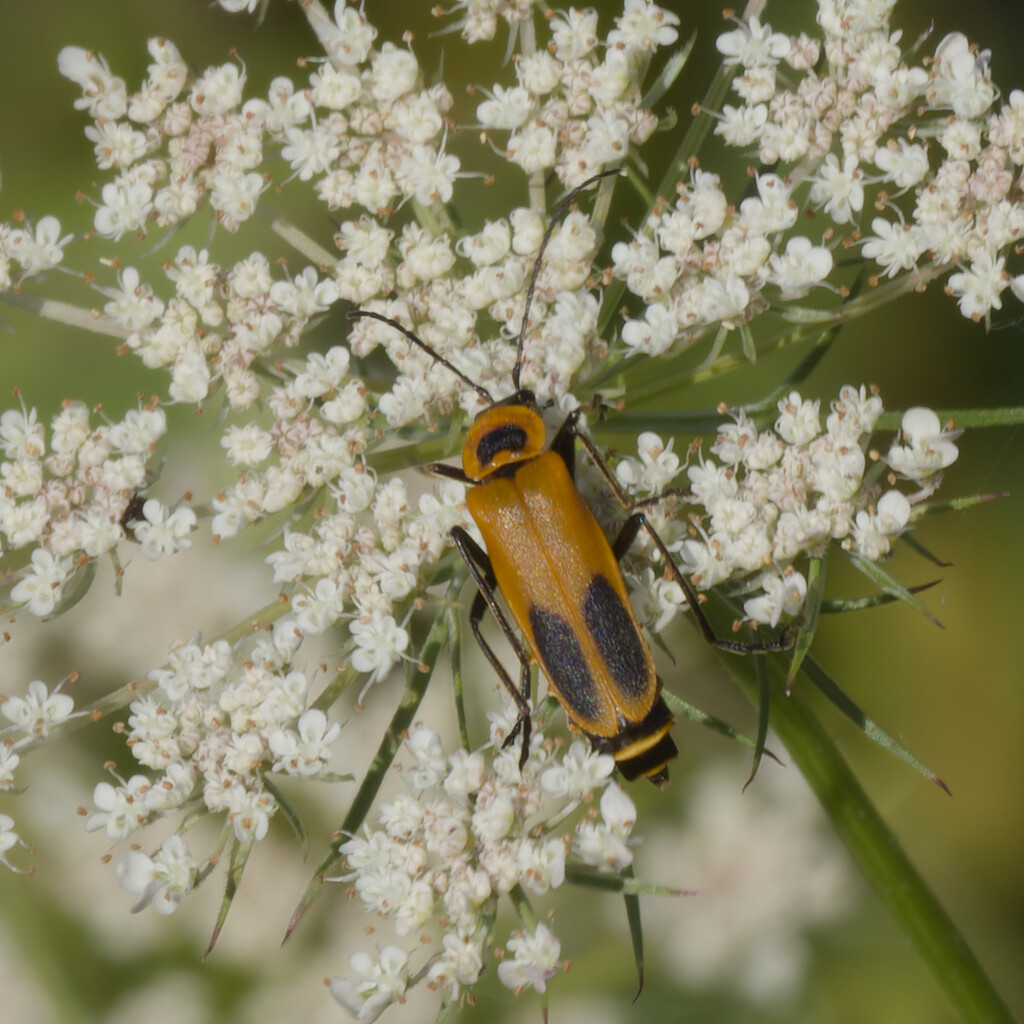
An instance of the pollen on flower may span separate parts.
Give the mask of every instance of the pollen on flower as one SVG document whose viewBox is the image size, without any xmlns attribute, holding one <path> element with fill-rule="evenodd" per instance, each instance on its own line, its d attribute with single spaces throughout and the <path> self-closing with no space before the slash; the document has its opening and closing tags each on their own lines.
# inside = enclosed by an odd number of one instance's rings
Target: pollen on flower
<svg viewBox="0 0 1024 1024">
<path fill-rule="evenodd" d="M 538 924 L 533 933 L 523 933 L 509 939 L 508 948 L 514 958 L 503 960 L 498 967 L 498 976 L 503 985 L 517 992 L 529 987 L 540 993 L 545 992 L 547 982 L 560 971 L 560 943 L 551 931 L 543 924 Z"/>
<path fill-rule="evenodd" d="M 74 701 L 69 695 L 59 692 L 59 686 L 51 693 L 44 682 L 37 680 L 30 682 L 26 697 L 8 696 L 0 706 L 0 710 L 7 719 L 22 730 L 26 735 L 46 739 L 51 728 L 68 719 L 73 712 Z"/>
<path fill-rule="evenodd" d="M 924 484 L 926 494 L 932 493 L 941 481 L 941 472 L 958 458 L 959 452 L 954 442 L 962 434 L 962 430 L 943 430 L 938 417 L 933 411 L 925 408 L 915 408 L 907 411 L 903 418 L 901 426 L 901 443 L 893 444 L 885 459 L 895 471 L 906 478 Z"/>
</svg>

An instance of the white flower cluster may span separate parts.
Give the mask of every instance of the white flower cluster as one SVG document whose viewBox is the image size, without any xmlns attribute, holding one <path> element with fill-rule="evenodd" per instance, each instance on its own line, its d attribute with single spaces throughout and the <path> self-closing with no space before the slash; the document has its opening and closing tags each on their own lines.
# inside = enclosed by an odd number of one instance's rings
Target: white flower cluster
<svg viewBox="0 0 1024 1024">
<path fill-rule="evenodd" d="M 142 282 L 136 269 L 128 266 L 119 275 L 118 286 L 101 289 L 109 300 L 104 307 L 105 314 L 125 332 L 127 347 L 137 352 L 147 367 L 168 369 L 171 379 L 168 393 L 175 402 L 201 404 L 215 382 L 222 386 L 231 409 L 248 409 L 263 396 L 259 377 L 265 355 L 276 345 L 294 346 L 313 317 L 327 310 L 338 298 L 337 286 L 329 279 L 322 279 L 309 267 L 291 279 L 274 280 L 269 260 L 257 251 L 225 270 L 211 260 L 208 252 L 184 245 L 165 267 L 166 276 L 174 285 L 175 295 L 165 302 L 151 285 Z M 351 419 L 358 418 L 361 407 L 354 392 Z"/>
<path fill-rule="evenodd" d="M 456 253 L 469 261 L 469 271 L 461 276 L 448 272 L 454 255 L 443 240 L 444 260 L 437 261 L 438 242 L 410 257 L 398 267 L 398 279 L 408 281 L 401 298 L 367 303 L 365 308 L 408 325 L 439 354 L 451 359 L 469 376 L 497 396 L 508 391 L 516 351 L 505 336 L 479 342 L 476 337 L 478 312 L 485 311 L 512 335 L 517 335 L 524 311 L 525 291 L 545 227 L 545 216 L 526 208 L 514 208 L 507 218 L 488 222 L 480 232 L 461 238 Z M 599 239 L 594 226 L 582 212 L 570 212 L 555 231 L 549 243 L 536 288 L 523 369 L 523 384 L 529 384 L 542 400 L 564 397 L 582 366 L 604 355 L 605 349 L 595 337 L 600 300 L 587 282 Z M 400 372 L 392 389 L 380 398 L 379 407 L 393 428 L 424 419 L 431 408 L 450 413 L 455 400 L 450 372 L 407 342 L 392 326 L 364 318 L 352 325 L 348 339 L 354 354 L 364 356 L 376 346 L 384 347 Z M 428 241 L 421 229 L 404 231 L 400 249 Z M 463 390 L 462 400 L 471 412 L 481 406 L 476 394 Z M 427 266 L 418 264 L 423 254 L 430 258 Z"/>
<path fill-rule="evenodd" d="M 151 40 L 149 76 L 138 91 L 129 94 L 125 81 L 112 73 L 101 57 L 78 47 L 66 47 L 59 56 L 60 71 L 82 88 L 83 96 L 75 105 L 92 115 L 96 124 L 86 132 L 94 144 L 99 168 L 115 170 L 116 177 L 106 185 L 93 224 L 98 235 L 116 239 L 146 229 L 151 222 L 162 228 L 179 224 L 208 202 L 220 225 L 233 231 L 251 217 L 267 184 L 260 170 L 268 144 L 278 149 L 300 181 L 316 180 L 319 196 L 333 209 L 357 205 L 376 212 L 412 197 L 423 204 L 449 199 L 458 162 L 435 143 L 444 133 L 443 115 L 452 102 L 444 87 L 418 88 L 419 68 L 411 52 L 388 43 L 373 51 L 376 33 L 357 8 L 340 1 L 335 5 L 336 21 L 319 32 L 330 59 L 317 66 L 303 87 L 282 76 L 272 82 L 266 99 L 244 100 L 245 70 L 236 62 L 213 67 L 194 77 L 175 46 L 167 39 Z"/>
<path fill-rule="evenodd" d="M 1024 275 L 1010 279 L 1004 253 L 1024 236 L 1024 207 L 1019 198 L 1020 173 L 1024 162 L 1024 92 L 1015 89 L 1001 106 L 988 71 L 989 52 L 976 49 L 960 32 L 947 35 L 921 64 L 909 64 L 888 18 L 896 1 L 819 0 L 817 19 L 823 38 L 787 37 L 754 18 L 718 38 L 718 50 L 739 72 L 732 84 L 740 103 L 722 107 L 716 131 L 728 145 L 755 149 L 762 163 L 788 175 L 788 192 L 795 197 L 794 214 L 807 205 L 824 212 L 835 225 L 856 225 L 871 187 L 878 216 L 872 217 L 871 234 L 861 239 L 863 256 L 876 262 L 885 278 L 931 266 L 953 269 L 947 290 L 957 298 L 962 315 L 978 320 L 1001 308 L 1001 294 L 1008 284 L 1024 300 Z M 734 316 L 749 316 L 757 309 L 739 293 Z M 754 279 L 768 274 L 767 255 Z M 737 274 L 751 293 L 751 274 Z M 811 186 L 801 197 L 795 194 L 804 180 Z M 661 242 L 666 251 L 679 259 L 678 250 Z M 682 210 L 689 208 L 689 197 L 682 195 Z M 912 202 L 897 202 L 907 192 Z M 847 242 L 861 238 L 855 229 Z"/>
<path fill-rule="evenodd" d="M 97 119 L 90 130 L 100 167 L 118 173 L 104 188 L 94 227 L 107 238 L 192 217 L 208 197 L 221 226 L 235 229 L 250 215 L 266 182 L 257 171 L 268 150 L 280 151 L 299 180 L 312 182 L 327 209 L 366 211 L 342 223 L 334 239 L 342 257 L 316 253 L 328 276 L 307 269 L 291 281 L 271 281 L 268 261 L 258 253 L 226 270 L 190 247 L 184 247 L 167 271 L 177 294 L 166 303 L 129 267 L 105 310 L 149 366 L 169 367 L 175 401 L 200 402 L 220 380 L 233 409 L 249 408 L 260 396 L 259 365 L 274 344 L 294 344 L 310 319 L 340 298 L 363 305 L 400 287 L 403 299 L 373 308 L 415 326 L 443 355 L 473 338 L 476 311 L 486 308 L 499 323 L 518 325 L 525 281 L 545 226 L 544 211 L 521 209 L 458 243 L 458 252 L 474 265 L 464 278 L 451 274 L 456 258 L 451 239 L 410 223 L 398 237 L 382 223 L 387 211 L 411 198 L 423 205 L 450 200 L 459 161 L 443 152 L 444 118 L 452 99 L 443 87 L 420 88 L 421 73 L 413 53 L 386 43 L 375 49 L 376 32 L 358 9 L 338 0 L 331 20 L 316 3 L 305 10 L 328 54 L 303 85 L 275 78 L 266 99 L 244 99 L 245 74 L 234 64 L 211 68 L 194 78 L 169 40 L 152 41 L 149 79 L 135 95 L 95 54 L 69 47 L 61 54 L 61 70 L 83 87 L 81 105 Z M 605 40 L 599 40 L 595 15 L 572 11 L 549 24 L 552 42 L 516 62 L 522 83 L 510 91 L 496 85 L 478 113 L 485 127 L 510 129 L 509 158 L 533 173 L 556 168 L 565 183 L 578 183 L 610 163 L 618 163 L 653 131 L 657 119 L 640 105 L 640 83 L 654 50 L 675 41 L 677 17 L 644 0 L 631 0 Z M 587 354 L 597 317 L 593 299 L 561 297 L 538 348 L 547 364 L 531 371 L 542 394 L 563 393 Z M 597 236 L 582 218 L 569 220 L 551 244 L 537 295 L 546 303 L 584 283 Z M 431 402 L 450 392 L 450 378 L 420 355 L 407 359 L 396 355 L 404 376 L 381 404 L 393 426 L 421 417 Z M 360 355 L 379 340 L 396 349 L 395 333 L 360 324 L 353 347 Z M 476 366 L 507 374 L 509 354 L 493 342 L 476 353 Z M 489 12 L 520 20 L 529 14 L 528 4 Z M 352 386 L 349 404 L 337 414 L 354 420 Z M 549 311 L 538 303 L 536 321 L 544 320 Z"/>
<path fill-rule="evenodd" d="M 645 0 L 629 0 L 604 40 L 599 36 L 597 11 L 572 8 L 553 15 L 548 22 L 552 40 L 546 48 L 525 45 L 515 64 L 517 85 L 508 89 L 496 84 L 487 101 L 479 105 L 476 113 L 485 132 L 509 132 L 503 151 L 505 158 L 529 174 L 554 171 L 565 186 L 577 186 L 606 166 L 620 163 L 657 128 L 656 114 L 643 105 L 641 86 L 654 51 L 677 41 L 678 16 Z"/>
<path fill-rule="evenodd" d="M 379 223 L 383 215 L 410 199 L 425 206 L 450 200 L 459 161 L 443 151 L 444 115 L 452 101 L 444 86 L 420 88 L 421 73 L 413 53 L 388 43 L 374 49 L 375 30 L 357 8 L 338 0 L 332 22 L 316 3 L 306 10 L 330 57 L 314 64 L 307 82 L 298 85 L 283 76 L 272 81 L 266 99 L 244 99 L 245 70 L 232 62 L 192 76 L 177 49 L 166 39 L 151 40 L 149 78 L 135 94 L 96 54 L 71 46 L 60 52 L 59 69 L 84 90 L 78 104 L 96 121 L 86 132 L 95 145 L 98 167 L 116 174 L 103 188 L 93 227 L 98 235 L 116 240 L 128 233 L 180 225 L 208 203 L 220 227 L 235 231 L 252 216 L 270 178 L 260 167 L 280 154 L 300 182 L 312 182 L 328 210 L 359 208 L 367 213 L 343 224 L 335 240 L 344 255 L 335 261 L 327 251 L 317 251 L 317 262 L 333 268 L 326 278 L 309 268 L 291 279 L 273 281 L 268 259 L 257 251 L 230 268 L 219 267 L 206 252 L 184 246 L 166 270 L 176 295 L 165 303 L 132 267 L 123 271 L 105 311 L 149 366 L 170 368 L 174 401 L 200 403 L 214 382 L 221 381 L 233 409 L 249 408 L 261 395 L 256 365 L 274 344 L 294 345 L 310 320 L 341 297 L 358 303 L 393 290 L 396 276 L 387 252 L 393 235 Z"/>
<path fill-rule="evenodd" d="M 187 549 L 197 520 L 192 510 L 184 507 L 172 511 L 153 498 L 137 509 L 131 499 L 151 481 L 146 467 L 166 429 L 166 418 L 161 408 L 152 405 L 128 412 L 122 421 L 91 426 L 89 410 L 83 403 L 68 401 L 52 420 L 49 435 L 33 409 L 9 410 L 0 415 L 0 552 L 33 547 L 30 561 L 11 590 L 11 603 L 41 617 L 59 610 L 73 576 L 89 561 L 113 550 L 130 530 L 149 559 Z"/>
<path fill-rule="evenodd" d="M 331 488 L 333 504 L 316 517 L 308 533 L 286 530 L 283 549 L 268 556 L 276 581 L 290 585 L 292 617 L 281 619 L 243 653 L 221 640 L 204 646 L 196 639 L 173 650 L 166 666 L 149 673 L 157 688 L 134 700 L 130 707 L 128 745 L 137 762 L 157 775 L 135 775 L 125 781 L 98 783 L 93 799 L 99 810 L 86 821 L 88 830 L 104 829 L 113 840 L 124 840 L 139 828 L 201 802 L 206 811 L 225 814 L 239 844 L 263 839 L 278 803 L 261 783 L 266 770 L 307 777 L 324 776 L 341 731 L 320 710 L 307 708 L 311 681 L 292 665 L 304 639 L 347 621 L 349 640 L 340 653 L 365 679 L 364 690 L 385 676 L 406 653 L 410 635 L 395 617 L 421 585 L 422 568 L 438 562 L 453 524 L 463 519 L 461 485 L 443 481 L 413 504 L 401 479 L 395 478 L 378 487 L 373 474 L 361 468 L 342 471 Z M 119 877 L 128 890 L 151 898 L 151 888 L 138 882 L 154 866 L 135 857 Z M 157 908 L 169 913 L 188 889 L 165 890 Z M 304 446 L 293 437 L 296 453 Z M 174 878 L 192 877 L 176 870 Z"/>
<path fill-rule="evenodd" d="M 318 709 L 306 707 L 311 683 L 305 674 L 292 668 L 290 663 L 302 640 L 293 620 L 284 619 L 260 635 L 244 658 L 224 641 L 204 645 L 194 640 L 171 651 L 167 667 L 150 672 L 152 684 L 131 703 L 126 740 L 133 756 L 149 773 L 97 784 L 92 798 L 97 810 L 86 819 L 87 831 L 103 830 L 114 842 L 128 839 L 142 827 L 198 807 L 227 817 L 236 842 L 244 846 L 264 838 L 278 804 L 261 782 L 266 771 L 327 779 L 340 727 Z M 126 890 L 140 896 L 139 907 L 151 904 L 161 913 L 171 913 L 193 886 L 198 868 L 186 842 L 177 834 L 165 840 L 159 852 L 150 858 L 134 849 L 121 857 L 117 877 Z"/>
<path fill-rule="evenodd" d="M 49 738 L 51 730 L 74 717 L 74 701 L 69 695 L 61 692 L 63 683 L 51 690 L 39 679 L 29 683 L 25 696 L 0 696 L 0 712 L 12 725 L 0 730 L 0 793 L 15 791 L 15 772 L 21 762 L 21 754 L 25 749 Z M 0 863 L 14 871 L 19 871 L 7 858 L 7 853 L 16 845 L 27 846 L 14 830 L 14 820 L 8 815 L 0 814 Z"/>
<path fill-rule="evenodd" d="M 532 7 L 539 6 L 539 0 L 456 0 L 450 7 L 450 12 L 456 12 L 461 16 L 458 24 L 465 39 L 471 43 L 489 40 L 493 38 L 498 27 L 498 17 L 502 18 L 509 26 L 515 26 L 521 21 L 530 17 Z"/>
<path fill-rule="evenodd" d="M 757 195 L 744 198 L 737 211 L 729 204 L 716 174 L 695 170 L 690 185 L 680 185 L 676 203 L 648 220 L 649 234 L 639 235 L 631 242 L 618 242 L 612 252 L 614 274 L 647 304 L 642 318 L 626 319 L 621 337 L 630 350 L 658 356 L 682 339 L 689 344 L 713 328 L 730 329 L 744 326 L 751 318 L 766 309 L 769 301 L 765 289 L 786 300 L 804 295 L 812 286 L 824 282 L 834 267 L 830 249 L 802 235 L 785 235 L 796 224 L 800 211 L 792 197 L 793 187 L 776 174 L 761 174 L 756 178 Z"/>
<path fill-rule="evenodd" d="M 822 428 L 818 402 L 805 400 L 795 391 L 779 401 L 775 430 L 760 430 L 740 411 L 732 424 L 721 428 L 710 450 L 717 460 L 703 457 L 687 470 L 693 502 L 703 511 L 690 517 L 690 535 L 670 543 L 684 572 L 698 588 L 707 589 L 737 578 L 763 593 L 745 601 L 744 612 L 752 621 L 773 625 L 800 612 L 808 584 L 793 563 L 809 554 L 821 554 L 831 540 L 873 562 L 889 556 L 893 541 L 910 526 L 915 506 L 934 493 L 941 480 L 941 471 L 956 460 L 958 451 L 954 442 L 960 431 L 943 430 L 934 411 L 912 408 L 903 417 L 901 434 L 884 458 L 892 471 L 885 493 L 868 471 L 877 455 L 867 447 L 883 407 L 880 397 L 866 388 L 843 387 Z M 624 459 L 615 468 L 619 479 L 633 495 L 656 495 L 667 489 L 679 472 L 679 459 L 655 434 L 644 433 L 639 438 L 639 457 Z M 647 618 L 668 617 L 679 607 L 678 587 L 672 585 L 646 591 Z M 895 487 L 897 476 L 919 485 L 909 497 Z M 648 569 L 648 589 L 654 578 Z"/>
<path fill-rule="evenodd" d="M 0 292 L 19 286 L 29 278 L 43 273 L 57 266 L 62 262 L 66 245 L 71 241 L 71 235 L 62 235 L 59 220 L 50 214 L 41 218 L 33 230 L 30 226 L 11 226 L 5 223 L 0 225 Z M 14 274 L 12 264 L 20 268 L 20 273 Z"/>
<path fill-rule="evenodd" d="M 243 100 L 244 77 L 233 64 L 210 69 L 192 80 L 168 40 L 153 42 L 149 80 L 134 96 L 95 54 L 71 48 L 62 54 L 61 68 L 84 88 L 80 104 L 97 118 L 94 136 L 100 167 L 119 173 L 104 191 L 143 198 L 139 214 L 97 212 L 97 232 L 117 237 L 110 223 L 165 226 L 192 214 L 207 194 L 222 226 L 238 226 L 238 215 L 226 217 L 217 195 L 255 173 L 266 145 L 280 149 L 300 181 L 312 181 L 328 209 L 358 208 L 359 216 L 342 222 L 334 239 L 341 256 L 317 250 L 321 272 L 309 267 L 286 279 L 274 279 L 269 258 L 257 252 L 225 268 L 206 251 L 184 245 L 163 269 L 175 292 L 144 281 L 134 267 L 121 269 L 116 287 L 105 287 L 105 314 L 149 367 L 167 369 L 175 402 L 201 403 L 217 388 L 238 413 L 264 403 L 275 416 L 274 424 L 229 426 L 222 441 L 231 462 L 245 473 L 215 500 L 214 534 L 226 539 L 249 523 L 287 507 L 308 490 L 362 471 L 361 457 L 370 440 L 367 388 L 349 370 L 349 350 L 341 346 L 282 368 L 278 348 L 295 344 L 313 319 L 341 298 L 402 320 L 444 355 L 473 344 L 459 359 L 483 384 L 506 389 L 513 353 L 505 338 L 476 342 L 477 313 L 483 310 L 514 333 L 522 315 L 525 284 L 546 225 L 546 211 L 522 207 L 457 242 L 411 222 L 397 235 L 382 224 L 385 211 L 409 197 L 423 204 L 450 198 L 455 163 L 433 144 L 443 132 L 444 89 L 418 89 L 420 72 L 411 52 L 390 46 L 372 47 L 376 32 L 357 9 L 339 1 L 330 20 L 316 3 L 305 9 L 332 59 L 316 66 L 304 88 L 276 79 L 266 100 Z M 585 285 L 599 236 L 583 213 L 571 213 L 552 238 L 535 296 L 534 321 L 545 325 L 531 337 L 524 377 L 543 397 L 564 396 L 581 364 L 603 350 L 595 340 L 598 299 Z M 424 419 L 430 409 L 452 410 L 452 376 L 384 325 L 363 320 L 350 330 L 350 352 L 363 357 L 377 344 L 384 345 L 401 372 L 389 392 L 371 397 L 393 427 Z M 609 51 L 639 53 L 643 11 L 660 24 L 657 7 L 633 4 L 615 33 L 633 32 L 637 40 L 610 38 Z M 184 190 L 194 199 L 179 210 L 167 195 Z M 639 70 L 631 56 L 629 95 L 635 99 Z M 364 482 L 348 501 L 351 508 L 370 485 Z M 453 273 L 459 256 L 468 261 L 468 272 Z M 450 176 L 440 183 L 433 171 L 443 165 Z M 373 301 L 399 287 L 401 298 Z M 113 145 L 122 133 L 139 145 Z"/>
<path fill-rule="evenodd" d="M 383 678 L 403 656 L 409 641 L 408 632 L 396 619 L 416 596 L 447 545 L 451 527 L 464 519 L 461 485 L 440 481 L 414 504 L 409 498 L 404 480 L 393 478 L 378 486 L 373 474 L 360 468 L 346 469 L 331 486 L 332 507 L 324 508 L 307 532 L 285 530 L 283 549 L 267 556 L 276 581 L 295 585 L 291 605 L 298 637 L 318 635 L 346 620 L 352 639 L 347 648 L 353 669 L 367 674 L 367 686 Z"/>
<path fill-rule="evenodd" d="M 633 802 L 611 778 L 615 763 L 610 756 L 595 753 L 585 740 L 575 740 L 565 751 L 555 751 L 537 735 L 520 774 L 518 745 L 500 746 L 516 716 L 513 708 L 507 718 L 494 717 L 490 734 L 495 751 L 489 767 L 483 753 L 460 750 L 446 758 L 438 735 L 420 725 L 404 744 L 413 761 L 402 774 L 408 788 L 378 810 L 379 825 L 341 844 L 348 872 L 344 877 L 366 909 L 390 920 L 396 936 L 441 943 L 417 975 L 451 1003 L 480 978 L 493 952 L 497 899 L 520 887 L 539 896 L 564 883 L 567 858 L 596 870 L 618 872 L 633 862 L 628 840 L 636 817 Z M 362 1021 L 373 1020 L 389 1002 L 402 996 L 409 981 L 408 957 L 395 946 L 381 951 L 379 966 L 362 954 L 349 962 L 359 977 L 334 979 L 331 992 Z M 498 977 L 509 989 L 544 991 L 546 981 L 561 969 L 558 940 L 541 924 L 532 933 L 511 938 L 507 948 L 515 955 L 499 964 Z M 566 823 L 580 805 L 589 806 L 600 791 L 599 813 L 592 807 L 566 832 Z"/>
</svg>

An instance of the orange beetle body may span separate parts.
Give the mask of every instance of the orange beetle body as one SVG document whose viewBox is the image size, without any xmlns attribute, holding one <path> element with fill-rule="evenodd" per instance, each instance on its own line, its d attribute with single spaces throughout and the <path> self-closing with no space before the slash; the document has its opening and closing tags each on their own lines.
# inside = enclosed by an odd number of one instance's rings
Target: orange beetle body
<svg viewBox="0 0 1024 1024">
<path fill-rule="evenodd" d="M 662 685 L 633 609 L 612 547 L 576 487 L 564 452 L 544 448 L 544 426 L 530 393 L 521 391 L 507 403 L 492 406 L 473 423 L 463 452 L 463 474 L 472 485 L 467 493 L 467 506 L 484 540 L 485 556 L 461 530 L 455 540 L 472 570 L 483 569 L 477 581 L 487 603 L 488 568 L 533 660 L 537 660 L 572 727 L 588 736 L 596 749 L 612 754 L 626 779 L 646 776 L 659 785 L 668 780 L 667 762 L 678 753 L 669 733 L 674 720 L 659 692 Z M 555 442 L 558 449 L 575 439 L 575 417 L 571 417 Z"/>
</svg>

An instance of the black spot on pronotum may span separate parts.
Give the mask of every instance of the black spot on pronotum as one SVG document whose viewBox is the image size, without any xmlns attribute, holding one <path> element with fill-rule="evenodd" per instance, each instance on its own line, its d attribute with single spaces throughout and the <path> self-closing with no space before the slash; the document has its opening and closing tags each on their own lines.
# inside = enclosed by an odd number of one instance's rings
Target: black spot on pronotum
<svg viewBox="0 0 1024 1024">
<path fill-rule="evenodd" d="M 488 466 L 496 455 L 502 451 L 521 451 L 527 441 L 527 435 L 523 428 L 514 424 L 505 424 L 489 430 L 483 436 L 477 446 L 476 453 L 477 458 L 482 466 Z"/>
</svg>

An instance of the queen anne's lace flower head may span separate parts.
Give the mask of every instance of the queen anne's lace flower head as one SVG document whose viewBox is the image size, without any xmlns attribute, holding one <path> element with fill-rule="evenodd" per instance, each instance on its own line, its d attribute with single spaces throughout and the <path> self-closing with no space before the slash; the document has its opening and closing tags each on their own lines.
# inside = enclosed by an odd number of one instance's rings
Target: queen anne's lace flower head
<svg viewBox="0 0 1024 1024">
<path fill-rule="evenodd" d="M 98 299 L 81 319 L 118 339 L 119 351 L 164 376 L 164 402 L 206 412 L 226 463 L 208 496 L 157 491 L 168 418 L 160 400 L 141 398 L 119 419 L 70 399 L 51 417 L 23 404 L 0 414 L 0 555 L 14 554 L 9 609 L 49 618 L 79 600 L 100 557 L 140 552 L 136 567 L 186 551 L 204 534 L 225 545 L 268 519 L 275 528 L 262 562 L 278 600 L 232 633 L 174 643 L 165 662 L 123 691 L 124 731 L 136 770 L 96 783 L 84 828 L 133 845 L 115 860 L 116 877 L 140 909 L 169 914 L 210 874 L 224 846 L 240 857 L 268 835 L 281 802 L 274 775 L 333 781 L 356 745 L 331 703 L 351 682 L 360 708 L 398 667 L 414 680 L 428 672 L 422 613 L 459 600 L 453 526 L 477 538 L 458 475 L 415 486 L 394 470 L 448 456 L 486 397 L 529 387 L 552 424 L 595 396 L 628 408 L 634 368 L 707 341 L 707 371 L 758 353 L 757 318 L 798 325 L 851 317 L 844 262 L 869 262 L 863 309 L 880 285 L 908 291 L 942 274 L 963 316 L 983 321 L 1024 288 L 1011 269 L 1024 232 L 1018 182 L 1024 161 L 1024 92 L 1001 97 L 990 80 L 988 55 L 953 33 L 918 61 L 889 27 L 890 3 L 820 0 L 816 32 L 789 36 L 754 18 L 733 21 L 716 42 L 733 89 L 712 117 L 721 142 L 758 158 L 743 195 L 727 193 L 728 178 L 694 156 L 636 226 L 623 232 L 609 209 L 618 169 L 645 180 L 644 143 L 673 123 L 651 108 L 677 71 L 680 17 L 650 0 L 625 0 L 611 23 L 589 9 L 548 10 L 533 0 L 452 0 L 449 25 L 474 44 L 508 30 L 511 54 L 502 81 L 477 83 L 468 125 L 456 123 L 455 95 L 417 56 L 412 37 L 384 40 L 361 3 L 299 4 L 324 52 L 258 89 L 239 56 L 197 71 L 168 39 L 152 39 L 145 78 L 134 88 L 95 53 L 70 45 L 57 58 L 61 73 L 76 85 L 101 179 L 92 200 L 90 244 L 116 254 L 123 239 L 170 238 L 157 262 L 106 256 L 86 276 Z M 402 789 L 336 847 L 352 900 L 395 938 L 353 957 L 330 991 L 359 1021 L 372 1021 L 422 980 L 447 1003 L 461 1000 L 501 952 L 497 976 L 509 990 L 542 992 L 564 965 L 555 925 L 522 915 L 522 928 L 497 928 L 499 901 L 546 896 L 577 872 L 623 875 L 633 864 L 636 806 L 612 777 L 615 762 L 581 738 L 564 745 L 535 731 L 520 772 L 515 712 L 495 717 L 487 749 L 452 749 L 424 725 L 403 736 Z M 605 477 L 581 462 L 576 483 L 603 520 L 624 517 L 600 504 L 616 481 L 658 531 L 664 552 L 642 533 L 621 563 L 640 618 L 656 633 L 686 606 L 684 590 L 662 565 L 666 550 L 701 592 L 728 582 L 748 622 L 787 629 L 808 602 L 808 564 L 835 542 L 856 560 L 885 560 L 957 457 L 958 431 L 925 408 L 910 409 L 884 457 L 872 447 L 883 403 L 873 388 L 844 386 L 828 408 L 787 386 L 774 411 L 735 409 L 705 449 L 645 431 Z M 52 215 L 0 226 L 0 293 L 20 294 L 66 268 L 72 237 Z M 75 717 L 71 697 L 38 681 L 3 703 L 0 792 L 13 790 L 22 755 Z M 485 217 L 463 217 L 454 202 L 474 172 L 464 141 L 467 126 L 506 168 Z M 221 848 L 193 854 L 183 826 L 143 851 L 141 830 L 206 814 L 220 816 Z M 269 207 L 299 190 L 316 198 L 328 227 L 315 239 Z M 222 242 L 250 230 L 263 214 L 289 255 Z M 324 684 L 306 659 L 313 637 L 330 645 L 336 679 Z M 546 184 L 586 189 L 553 221 Z M 0 814 L 0 862 L 20 842 L 12 819 Z M 176 244 L 177 231 L 205 216 L 205 243 Z M 253 13 L 257 0 L 219 0 L 224 11 Z M 377 316 L 342 319 L 343 304 Z"/>
</svg>

